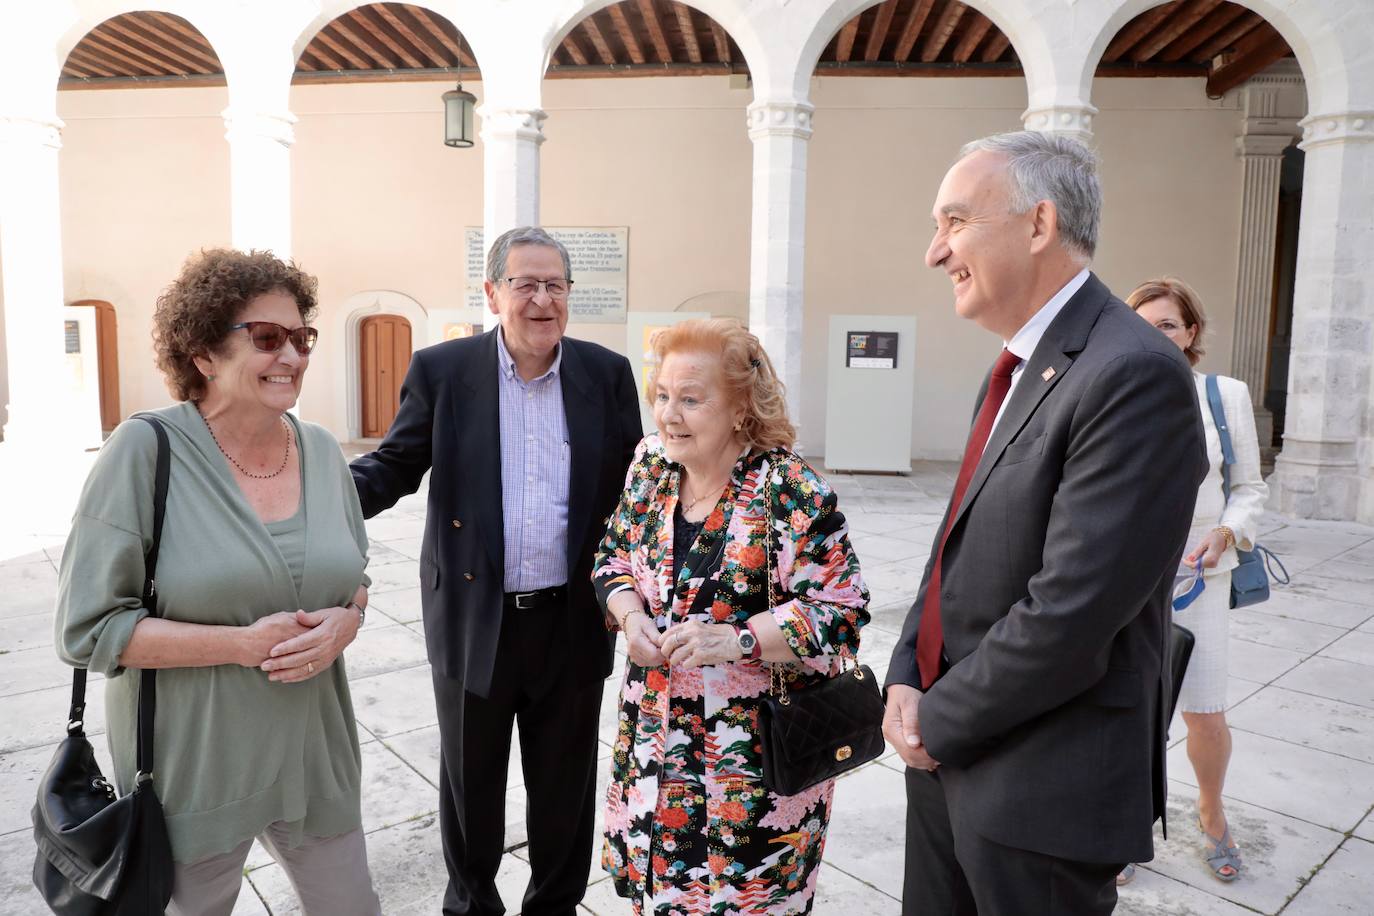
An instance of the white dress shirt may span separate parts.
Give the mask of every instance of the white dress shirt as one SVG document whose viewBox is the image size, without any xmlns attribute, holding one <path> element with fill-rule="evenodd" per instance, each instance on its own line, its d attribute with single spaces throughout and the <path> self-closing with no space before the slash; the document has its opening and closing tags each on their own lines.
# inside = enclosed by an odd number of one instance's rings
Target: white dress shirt
<svg viewBox="0 0 1374 916">
<path fill-rule="evenodd" d="M 1089 270 L 1085 267 L 1041 307 L 1035 313 L 1004 346 L 1022 360 L 1013 371 L 1009 387 L 989 434 L 995 429 L 1010 401 L 1026 365 L 1034 353 L 1045 331 L 1067 303 L 1081 288 L 1089 277 Z"/>
</svg>

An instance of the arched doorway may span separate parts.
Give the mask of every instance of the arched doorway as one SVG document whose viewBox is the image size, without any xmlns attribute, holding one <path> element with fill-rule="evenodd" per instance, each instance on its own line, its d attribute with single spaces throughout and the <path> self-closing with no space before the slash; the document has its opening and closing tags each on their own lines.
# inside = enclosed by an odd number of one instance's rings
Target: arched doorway
<svg viewBox="0 0 1374 916">
<path fill-rule="evenodd" d="M 412 336 L 410 323 L 401 315 L 379 314 L 366 317 L 359 323 L 359 368 L 361 423 L 361 435 L 365 438 L 380 438 L 385 435 L 398 411 L 401 385 L 408 367 L 412 351 Z"/>
<path fill-rule="evenodd" d="M 117 330 L 117 320 L 114 305 L 108 301 L 88 299 L 71 302 L 72 307 L 93 307 L 96 317 L 97 352 L 99 372 L 99 397 L 102 434 L 108 434 L 116 427 L 122 418 L 120 406 Z"/>
</svg>

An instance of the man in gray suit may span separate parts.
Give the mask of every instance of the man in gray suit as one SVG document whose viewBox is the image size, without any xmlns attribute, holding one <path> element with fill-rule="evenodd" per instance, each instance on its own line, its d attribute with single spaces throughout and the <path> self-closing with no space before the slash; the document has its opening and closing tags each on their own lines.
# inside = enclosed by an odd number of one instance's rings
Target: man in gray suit
<svg viewBox="0 0 1374 916">
<path fill-rule="evenodd" d="M 955 311 L 1003 340 L 1003 349 L 982 390 L 955 491 L 889 669 L 884 733 L 905 761 L 908 801 L 905 915 L 1110 914 L 1116 903 L 1114 877 L 1124 864 L 1152 858 L 1152 824 L 1164 811 L 1171 586 L 1207 462 L 1192 376 L 1178 349 L 1134 314 L 1087 269 L 1096 245 L 1101 199 L 1094 154 L 1075 140 L 1021 131 L 968 144 L 942 182 L 933 211 L 936 227 L 925 261 L 948 274 L 954 285 Z"/>
</svg>

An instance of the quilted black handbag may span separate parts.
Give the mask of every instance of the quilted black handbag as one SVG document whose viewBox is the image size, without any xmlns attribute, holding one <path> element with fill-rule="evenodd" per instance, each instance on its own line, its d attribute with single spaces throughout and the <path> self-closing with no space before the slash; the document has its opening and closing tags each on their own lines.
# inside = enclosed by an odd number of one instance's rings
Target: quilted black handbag
<svg viewBox="0 0 1374 916">
<path fill-rule="evenodd" d="M 869 666 L 857 664 L 853 667 L 801 689 L 789 690 L 787 676 L 779 665 L 770 666 L 770 695 L 762 700 L 759 717 L 764 786 L 780 795 L 792 795 L 856 768 L 882 755 L 884 744 L 881 728 L 884 706 L 877 680 Z M 769 607 L 777 606 L 774 593 L 775 573 L 771 543 L 771 523 L 765 538 Z M 770 488 L 765 484 L 765 515 L 771 511 Z"/>
<path fill-rule="evenodd" d="M 153 786 L 153 729 L 156 699 L 156 672 L 147 668 L 141 672 L 137 726 L 136 777 L 133 792 L 121 798 L 102 774 L 84 730 L 86 670 L 75 669 L 66 737 L 60 744 L 40 782 L 32 816 L 37 853 L 33 873 L 34 883 L 52 911 L 60 916 L 150 916 L 163 913 L 172 893 L 172 856 L 163 811 Z M 158 440 L 152 545 L 146 556 L 143 606 L 156 615 L 155 572 L 164 513 L 170 464 L 167 434 L 158 421 L 140 416 L 154 427 Z"/>
</svg>

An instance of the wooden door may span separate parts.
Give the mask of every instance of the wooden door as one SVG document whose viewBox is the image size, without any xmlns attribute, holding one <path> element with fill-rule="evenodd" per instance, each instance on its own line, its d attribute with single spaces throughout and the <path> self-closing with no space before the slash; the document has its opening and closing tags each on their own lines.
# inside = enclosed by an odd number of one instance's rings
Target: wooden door
<svg viewBox="0 0 1374 916">
<path fill-rule="evenodd" d="M 96 314 L 97 356 L 99 371 L 99 396 L 102 430 L 107 434 L 115 428 L 122 418 L 120 406 L 117 334 L 117 321 L 114 307 L 110 302 L 101 300 L 80 300 L 71 304 L 75 306 L 93 307 Z"/>
<path fill-rule="evenodd" d="M 374 315 L 364 319 L 360 326 L 361 434 L 364 438 L 381 438 L 386 434 L 398 410 L 400 390 L 412 353 L 411 328 L 407 320 L 397 315 Z"/>
</svg>

